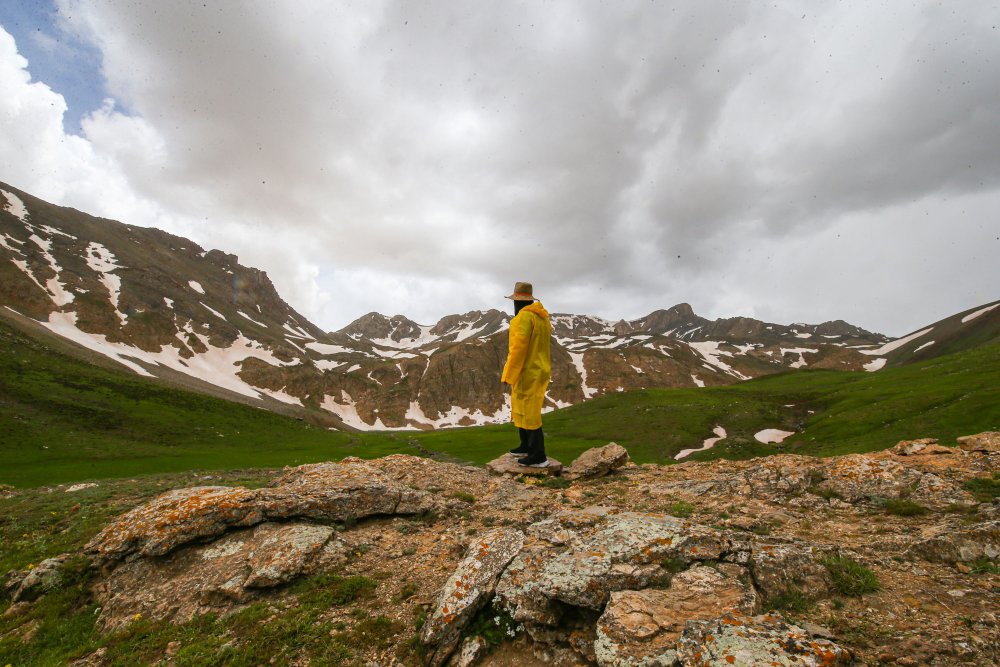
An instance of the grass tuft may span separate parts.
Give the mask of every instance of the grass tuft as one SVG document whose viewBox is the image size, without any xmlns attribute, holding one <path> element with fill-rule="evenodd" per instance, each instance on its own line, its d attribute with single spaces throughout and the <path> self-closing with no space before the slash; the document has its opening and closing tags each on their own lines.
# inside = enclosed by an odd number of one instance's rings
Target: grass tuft
<svg viewBox="0 0 1000 667">
<path fill-rule="evenodd" d="M 929 509 L 908 499 L 897 499 L 895 500 L 886 500 L 884 507 L 886 512 L 893 515 L 900 516 L 918 516 L 926 514 Z"/>
<path fill-rule="evenodd" d="M 823 559 L 822 563 L 830 573 L 835 590 L 840 594 L 851 597 L 856 597 L 881 590 L 881 585 L 873 571 L 851 559 L 843 556 L 832 555 Z"/>
</svg>

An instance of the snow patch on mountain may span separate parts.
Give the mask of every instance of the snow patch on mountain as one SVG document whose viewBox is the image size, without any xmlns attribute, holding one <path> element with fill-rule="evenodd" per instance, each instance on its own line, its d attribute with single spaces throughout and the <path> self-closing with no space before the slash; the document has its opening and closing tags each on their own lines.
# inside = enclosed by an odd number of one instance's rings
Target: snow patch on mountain
<svg viewBox="0 0 1000 667">
<path fill-rule="evenodd" d="M 806 366 L 807 362 L 804 358 L 804 353 L 816 353 L 820 350 L 809 348 L 780 348 L 782 358 L 786 354 L 798 354 L 799 358 L 798 360 L 789 364 L 789 367 L 794 368 L 800 368 Z"/>
<path fill-rule="evenodd" d="M 28 223 L 28 211 L 22 200 L 14 194 L 5 190 L 0 189 L 0 193 L 2 193 L 7 200 L 4 209 L 19 219 L 23 223 Z"/>
<path fill-rule="evenodd" d="M 303 338 L 313 340 L 313 337 L 306 332 L 300 327 L 293 327 L 288 323 L 284 323 L 283 326 L 284 329 L 293 335 L 299 338 Z"/>
<path fill-rule="evenodd" d="M 934 327 L 930 327 L 902 338 L 891 341 L 876 349 L 872 350 L 859 349 L 860 353 L 871 356 L 880 356 L 899 348 L 916 339 L 932 331 Z"/>
<path fill-rule="evenodd" d="M 723 361 L 718 357 L 722 356 L 733 357 L 733 353 L 719 349 L 720 341 L 705 341 L 701 342 L 692 342 L 687 344 L 700 353 L 710 365 L 722 370 L 729 374 L 744 380 L 749 378 Z"/>
<path fill-rule="evenodd" d="M 430 333 L 434 325 L 418 325 L 420 329 L 420 334 L 415 337 L 402 337 L 398 342 L 390 337 L 369 339 L 371 343 L 384 347 L 392 347 L 408 349 L 417 348 L 437 340 L 437 336 Z M 358 339 L 361 336 L 352 336 L 352 338 Z"/>
<path fill-rule="evenodd" d="M 207 337 L 195 331 L 189 321 L 177 334 L 177 338 L 186 343 L 184 334 L 196 337 L 208 350 L 203 353 L 197 353 L 189 359 L 182 359 L 175 348 L 168 346 L 157 352 L 149 352 L 123 343 L 111 342 L 103 335 L 84 332 L 76 327 L 77 316 L 76 312 L 52 312 L 47 322 L 39 322 L 51 331 L 85 347 L 117 361 L 138 374 L 149 377 L 154 376 L 137 362 L 141 361 L 151 365 L 160 365 L 247 397 L 258 399 L 268 396 L 286 403 L 301 405 L 301 401 L 283 391 L 273 391 L 251 386 L 238 376 L 241 362 L 252 357 L 274 366 L 290 366 L 298 364 L 299 360 L 284 362 L 275 357 L 258 342 L 240 335 L 229 347 L 223 348 L 213 346 Z"/>
<path fill-rule="evenodd" d="M 205 295 L 205 290 L 199 282 L 194 280 L 189 280 L 188 284 L 192 289 L 200 294 Z"/>
<path fill-rule="evenodd" d="M 754 438 L 758 441 L 765 444 L 774 443 L 780 443 L 787 438 L 795 434 L 793 431 L 785 431 L 778 429 L 765 429 L 755 433 Z"/>
<path fill-rule="evenodd" d="M 691 374 L 691 378 L 697 387 L 701 388 L 705 387 L 705 383 L 698 376 L 694 374 Z"/>
<path fill-rule="evenodd" d="M 588 387 L 587 382 L 587 372 L 583 361 L 584 353 L 580 352 L 568 352 L 569 355 L 577 371 L 581 378 L 581 388 L 585 399 L 591 398 L 597 394 L 598 389 Z"/>
<path fill-rule="evenodd" d="M 338 345 L 319 343 L 314 341 L 305 344 L 305 347 L 324 355 L 328 355 L 342 353 L 348 353 L 355 352 L 355 350 Z"/>
<path fill-rule="evenodd" d="M 89 268 L 100 275 L 99 280 L 109 292 L 109 299 L 121 323 L 125 324 L 127 316 L 121 312 L 119 306 L 121 283 L 121 278 L 112 272 L 121 267 L 117 262 L 115 255 L 102 244 L 95 242 L 90 242 L 86 249 L 86 260 Z"/>
<path fill-rule="evenodd" d="M 684 449 L 679 452 L 674 458 L 679 461 L 693 453 L 710 449 L 719 441 L 727 437 L 727 432 L 722 426 L 718 425 L 712 430 L 716 437 L 711 437 L 704 440 L 702 446 L 698 448 Z"/>
<path fill-rule="evenodd" d="M 207 305 L 203 302 L 198 301 L 200 305 L 201 305 L 214 315 L 219 318 L 225 321 L 228 321 L 226 317 L 223 314 Z"/>
<path fill-rule="evenodd" d="M 879 358 L 874 360 L 863 365 L 864 369 L 869 372 L 873 372 L 877 371 L 881 369 L 885 366 L 887 362 L 887 358 Z"/>
<path fill-rule="evenodd" d="M 962 323 L 966 323 L 1000 306 L 1000 301 L 998 303 L 988 306 L 967 315 L 962 318 L 961 321 Z"/>
<path fill-rule="evenodd" d="M 120 343 L 108 342 L 106 336 L 86 333 L 76 327 L 77 316 L 75 312 L 62 313 L 54 312 L 49 315 L 48 321 L 39 323 L 55 333 L 120 363 L 140 375 L 148 377 L 154 377 L 154 375 L 128 357 L 139 357 L 133 353 L 134 348 Z"/>
<path fill-rule="evenodd" d="M 43 239 L 35 234 L 30 234 L 29 239 L 39 248 L 50 267 L 56 276 L 48 279 L 46 283 L 46 289 L 55 304 L 60 307 L 71 303 L 74 299 L 74 295 L 65 289 L 65 287 L 59 280 L 62 269 L 57 263 L 55 258 L 51 253 L 51 240 L 47 239 Z"/>
<path fill-rule="evenodd" d="M 238 314 L 244 318 L 262 327 L 266 328 L 266 324 L 260 321 L 255 319 L 242 311 L 237 311 Z"/>
<path fill-rule="evenodd" d="M 930 341 L 921 345 L 914 350 L 914 353 L 919 352 L 919 351 L 928 347 L 934 344 L 936 342 L 933 340 Z"/>
</svg>

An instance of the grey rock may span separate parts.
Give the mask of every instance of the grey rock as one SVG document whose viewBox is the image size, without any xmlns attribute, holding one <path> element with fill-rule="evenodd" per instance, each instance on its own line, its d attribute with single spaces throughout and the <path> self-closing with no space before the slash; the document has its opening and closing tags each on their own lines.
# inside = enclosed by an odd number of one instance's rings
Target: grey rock
<svg viewBox="0 0 1000 667">
<path fill-rule="evenodd" d="M 827 569 L 820 561 L 824 553 L 810 545 L 763 543 L 755 543 L 752 548 L 750 566 L 757 588 L 766 600 L 794 590 L 808 595 L 821 596 L 828 591 L 832 583 Z"/>
<path fill-rule="evenodd" d="M 597 662 L 602 667 L 646 667 L 674 665 L 677 661 L 677 644 L 688 621 L 715 619 L 727 612 L 753 613 L 756 603 L 756 594 L 749 580 L 749 574 L 744 568 L 730 564 L 721 564 L 716 568 L 695 566 L 675 576 L 669 588 L 614 592 L 597 625 L 597 638 L 594 645 Z"/>
<path fill-rule="evenodd" d="M 528 466 L 518 464 L 518 456 L 510 454 L 506 454 L 485 464 L 487 468 L 492 474 L 499 475 L 509 475 L 516 476 L 520 475 L 540 477 L 559 476 L 563 469 L 561 462 L 549 457 L 547 466 L 543 468 L 539 468 Z"/>
<path fill-rule="evenodd" d="M 452 656 L 448 663 L 449 667 L 472 667 L 485 655 L 488 644 L 482 637 L 477 636 L 466 638 L 462 643 L 461 647 Z"/>
<path fill-rule="evenodd" d="M 182 547 L 163 557 L 134 559 L 119 566 L 95 587 L 95 594 L 102 607 L 100 623 L 105 630 L 126 625 L 137 613 L 148 619 L 184 622 L 196 615 L 208 612 L 227 613 L 258 598 L 261 590 L 288 582 L 299 576 L 329 569 L 346 561 L 346 546 L 330 527 L 299 523 L 281 524 L 265 523 L 252 528 L 236 530 L 209 544 Z"/>
<path fill-rule="evenodd" d="M 615 443 L 611 443 L 599 448 L 594 448 L 587 450 L 574 460 L 563 476 L 572 480 L 601 477 L 629 462 L 629 456 L 625 448 Z"/>
<path fill-rule="evenodd" d="M 104 565 L 113 566 L 117 561 L 142 556 L 158 556 L 166 554 L 184 544 L 203 538 L 217 536 L 232 528 L 252 526 L 269 519 L 303 518 L 331 522 L 377 515 L 418 513 L 434 506 L 434 500 L 428 492 L 412 489 L 392 478 L 373 463 L 350 457 L 340 462 L 311 464 L 289 469 L 268 488 L 251 490 L 241 487 L 197 487 L 170 491 L 120 517 L 109 525 L 86 545 L 85 550 Z"/>
<path fill-rule="evenodd" d="M 443 664 L 457 645 L 462 631 L 475 614 L 492 596 L 498 580 L 505 569 L 523 548 L 524 536 L 520 531 L 502 528 L 491 531 L 474 540 L 469 546 L 466 556 L 445 584 L 440 599 L 421 630 L 421 641 L 425 644 L 435 647 L 429 663 L 434 666 Z"/>
<path fill-rule="evenodd" d="M 926 530 L 921 540 L 912 545 L 908 551 L 908 555 L 929 561 L 950 563 L 967 562 L 984 558 L 993 559 L 1000 558 L 1000 520 L 992 520 L 964 527 L 936 526 Z"/>
<path fill-rule="evenodd" d="M 63 563 L 69 558 L 68 553 L 55 557 L 43 560 L 31 569 L 12 572 L 5 587 L 10 593 L 12 602 L 31 601 L 58 587 L 64 581 L 61 570 Z"/>
<path fill-rule="evenodd" d="M 828 640 L 812 637 L 800 627 L 786 623 L 780 615 L 774 614 L 753 617 L 736 614 L 727 614 L 720 619 L 706 622 L 693 622 L 683 631 L 679 645 L 678 655 L 682 665 L 704 667 L 756 667 L 762 665 L 790 665 L 814 667 L 853 664 L 853 657 L 848 650 Z"/>
<path fill-rule="evenodd" d="M 961 449 L 971 452 L 992 453 L 1000 453 L 1000 431 L 991 431 L 968 436 L 959 437 L 957 440 Z"/>
</svg>

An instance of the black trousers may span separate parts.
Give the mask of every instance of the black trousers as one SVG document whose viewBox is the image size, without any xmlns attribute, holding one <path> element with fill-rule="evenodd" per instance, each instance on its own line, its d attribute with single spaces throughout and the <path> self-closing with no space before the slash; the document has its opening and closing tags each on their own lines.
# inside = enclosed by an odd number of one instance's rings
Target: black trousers
<svg viewBox="0 0 1000 667">
<path fill-rule="evenodd" d="M 538 429 L 529 430 L 521 428 L 518 429 L 520 440 L 520 448 L 524 451 L 528 452 L 527 457 L 545 457 L 544 440 L 543 430 L 540 426 Z"/>
</svg>

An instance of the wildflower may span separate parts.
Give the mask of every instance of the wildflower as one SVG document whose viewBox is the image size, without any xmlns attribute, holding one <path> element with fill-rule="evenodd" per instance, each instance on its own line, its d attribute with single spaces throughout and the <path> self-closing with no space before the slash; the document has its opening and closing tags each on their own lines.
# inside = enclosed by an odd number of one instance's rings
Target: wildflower
<svg viewBox="0 0 1000 667">
<path fill-rule="evenodd" d="M 141 620 L 142 616 L 142 614 L 141 613 L 137 613 L 133 618 L 134 621 L 138 621 Z"/>
<path fill-rule="evenodd" d="M 33 570 L 35 568 L 35 564 L 31 563 L 30 562 L 27 566 L 28 571 L 29 570 Z"/>
</svg>

